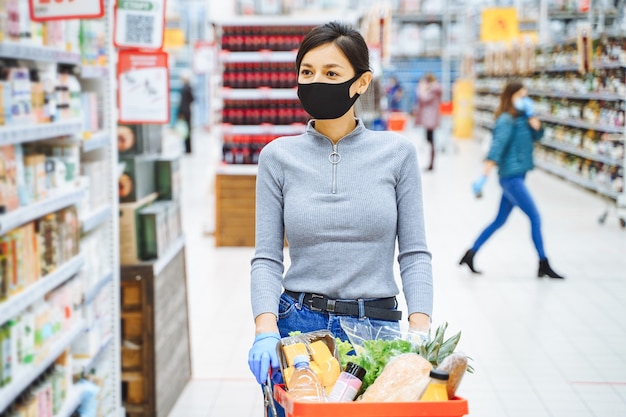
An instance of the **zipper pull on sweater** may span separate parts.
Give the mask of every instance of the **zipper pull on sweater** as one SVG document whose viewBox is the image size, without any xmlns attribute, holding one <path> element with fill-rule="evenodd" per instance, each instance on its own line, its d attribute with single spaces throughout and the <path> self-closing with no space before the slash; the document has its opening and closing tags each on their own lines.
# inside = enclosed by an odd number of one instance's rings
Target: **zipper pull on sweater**
<svg viewBox="0 0 626 417">
<path fill-rule="evenodd" d="M 337 148 L 338 148 L 337 144 L 333 144 L 333 151 L 328 158 L 333 167 L 332 178 L 332 194 L 337 194 L 337 166 L 341 160 L 341 155 L 337 152 Z"/>
</svg>

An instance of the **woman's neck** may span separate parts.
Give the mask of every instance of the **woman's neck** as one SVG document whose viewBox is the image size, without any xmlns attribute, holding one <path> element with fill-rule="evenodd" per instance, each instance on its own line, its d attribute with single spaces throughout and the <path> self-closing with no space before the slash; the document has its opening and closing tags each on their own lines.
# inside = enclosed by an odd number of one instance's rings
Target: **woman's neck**
<svg viewBox="0 0 626 417">
<path fill-rule="evenodd" d="M 335 144 L 342 138 L 347 135 L 355 129 L 357 125 L 354 114 L 348 111 L 345 115 L 338 119 L 326 120 L 315 120 L 314 126 L 317 131 L 327 137 Z"/>
</svg>

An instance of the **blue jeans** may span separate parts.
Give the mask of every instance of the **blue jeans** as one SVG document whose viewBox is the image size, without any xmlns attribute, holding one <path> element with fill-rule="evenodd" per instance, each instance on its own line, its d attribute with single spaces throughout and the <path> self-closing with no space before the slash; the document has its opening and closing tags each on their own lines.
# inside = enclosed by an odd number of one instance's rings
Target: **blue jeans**
<svg viewBox="0 0 626 417">
<path fill-rule="evenodd" d="M 476 253 L 480 248 L 498 229 L 504 225 L 512 210 L 515 206 L 519 207 L 528 217 L 531 223 L 531 234 L 534 245 L 540 259 L 546 259 L 543 245 L 543 241 L 541 231 L 541 219 L 537 208 L 524 182 L 525 175 L 506 178 L 500 178 L 500 182 L 503 192 L 498 212 L 494 221 L 484 229 L 475 242 L 472 248 Z"/>
<path fill-rule="evenodd" d="M 304 333 L 320 330 L 328 330 L 335 336 L 345 341 L 349 341 L 348 336 L 341 326 L 341 322 L 348 326 L 352 323 L 370 326 L 376 335 L 376 338 L 394 337 L 400 329 L 398 321 L 391 321 L 372 319 L 365 317 L 363 313 L 359 317 L 349 316 L 344 316 L 323 312 L 313 311 L 307 306 L 302 304 L 304 296 L 302 293 L 299 300 L 294 299 L 283 293 L 280 297 L 278 327 L 282 337 L 288 337 L 290 332 L 297 331 Z M 285 417 L 284 411 L 280 405 L 275 402 L 276 409 L 279 417 Z M 390 333 L 385 334 L 386 328 L 390 328 Z M 363 312 L 363 305 L 361 305 L 361 312 Z"/>
</svg>

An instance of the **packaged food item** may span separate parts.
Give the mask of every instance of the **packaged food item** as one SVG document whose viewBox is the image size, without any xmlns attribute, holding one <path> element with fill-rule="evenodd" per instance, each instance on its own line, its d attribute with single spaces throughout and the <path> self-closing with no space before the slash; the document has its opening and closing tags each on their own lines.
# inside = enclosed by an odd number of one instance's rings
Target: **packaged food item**
<svg viewBox="0 0 626 417">
<path fill-rule="evenodd" d="M 422 395 L 419 401 L 446 401 L 449 399 L 448 397 L 446 384 L 449 379 L 449 375 L 448 372 L 437 369 L 430 370 L 430 381 L 426 389 Z"/>
<path fill-rule="evenodd" d="M 303 355 L 307 356 L 310 362 L 309 367 L 314 371 L 328 394 L 337 380 L 341 371 L 338 354 L 337 355 L 334 336 L 329 331 L 321 330 L 283 338 L 281 340 L 277 347 L 281 370 L 287 389 L 290 390 L 290 381 L 295 369 L 295 360 L 299 355 Z"/>
<path fill-rule="evenodd" d="M 309 402 L 327 402 L 326 394 L 322 383 L 310 366 L 309 357 L 306 353 L 302 355 L 297 355 L 294 360 L 294 369 L 293 374 L 290 379 L 288 392 L 296 401 Z"/>
<path fill-rule="evenodd" d="M 372 402 L 409 402 L 419 400 L 430 381 L 430 373 L 432 366 L 429 361 L 416 353 L 406 353 L 392 358 L 374 382 L 364 393 L 361 397 L 361 401 Z"/>
<path fill-rule="evenodd" d="M 358 365 L 349 361 L 345 369 L 340 375 L 328 396 L 328 402 L 349 402 L 354 400 L 361 386 L 366 373 L 366 370 Z"/>
<path fill-rule="evenodd" d="M 452 398 L 456 395 L 456 391 L 467 370 L 467 355 L 461 352 L 454 352 L 443 360 L 436 369 L 447 372 L 450 376 L 446 384 L 446 386 L 448 393 L 448 398 Z"/>
</svg>

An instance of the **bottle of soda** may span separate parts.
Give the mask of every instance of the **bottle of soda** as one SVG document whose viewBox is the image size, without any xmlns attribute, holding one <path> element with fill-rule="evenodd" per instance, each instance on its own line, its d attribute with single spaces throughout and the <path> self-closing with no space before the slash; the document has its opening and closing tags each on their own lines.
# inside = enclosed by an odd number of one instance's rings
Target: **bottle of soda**
<svg viewBox="0 0 626 417">
<path fill-rule="evenodd" d="M 294 359 L 294 363 L 295 369 L 289 383 L 289 393 L 296 401 L 305 402 L 326 402 L 327 399 L 325 391 L 318 377 L 311 369 L 308 355 L 297 355 Z"/>
</svg>

